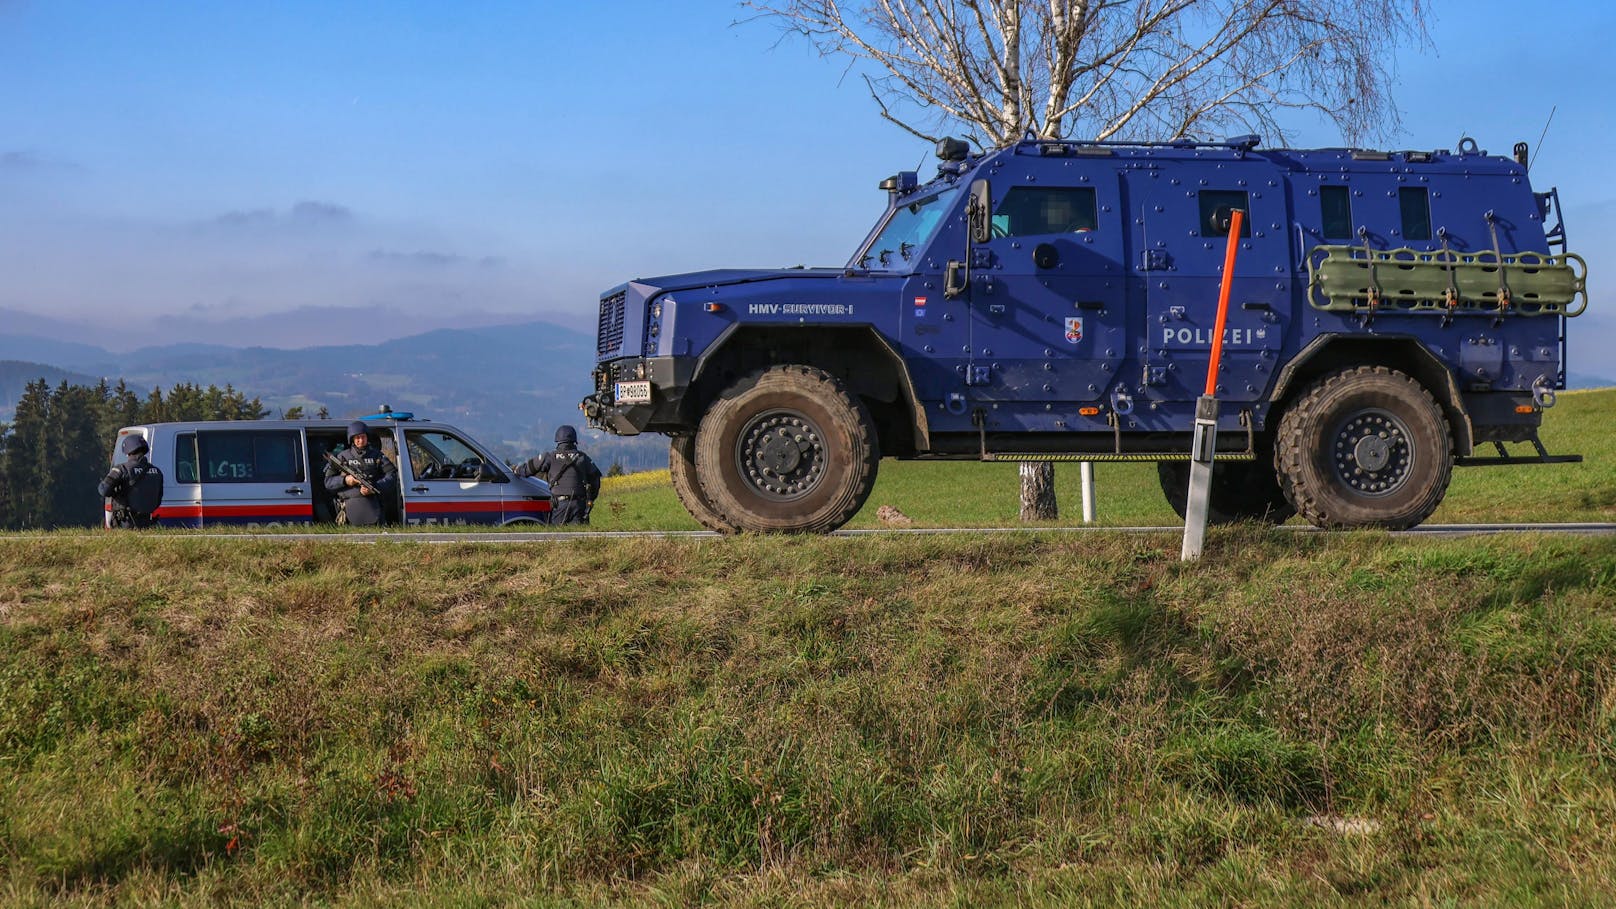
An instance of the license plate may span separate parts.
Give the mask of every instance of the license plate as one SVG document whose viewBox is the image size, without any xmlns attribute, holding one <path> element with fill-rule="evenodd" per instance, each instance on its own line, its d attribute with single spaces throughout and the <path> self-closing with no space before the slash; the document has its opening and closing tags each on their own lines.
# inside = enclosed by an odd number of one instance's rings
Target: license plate
<svg viewBox="0 0 1616 909">
<path fill-rule="evenodd" d="M 619 382 L 614 384 L 614 402 L 621 404 L 628 404 L 649 403 L 651 399 L 651 383 L 647 381 L 633 381 L 629 382 Z"/>
</svg>

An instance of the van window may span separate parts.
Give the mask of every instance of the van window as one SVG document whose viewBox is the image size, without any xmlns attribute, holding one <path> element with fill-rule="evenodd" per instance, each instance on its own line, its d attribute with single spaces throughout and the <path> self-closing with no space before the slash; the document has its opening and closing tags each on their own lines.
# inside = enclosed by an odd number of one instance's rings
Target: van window
<svg viewBox="0 0 1616 909">
<path fill-rule="evenodd" d="M 205 483 L 302 482 L 304 475 L 298 433 L 294 430 L 241 431 L 204 432 L 199 435 L 198 445 Z"/>
<path fill-rule="evenodd" d="M 408 430 L 406 436 L 413 480 L 478 479 L 483 457 L 460 438 L 446 432 L 422 430 Z"/>
<path fill-rule="evenodd" d="M 1352 234 L 1352 225 L 1350 191 L 1346 186 L 1325 186 L 1320 188 L 1320 197 L 1322 220 L 1322 233 L 1325 238 L 1350 238 Z"/>
<path fill-rule="evenodd" d="M 1398 190 L 1403 235 L 1405 240 L 1430 240 L 1432 236 L 1428 196 L 1428 190 L 1423 187 L 1403 187 Z"/>
<path fill-rule="evenodd" d="M 1229 233 L 1229 214 L 1234 209 L 1242 209 L 1246 214 L 1242 222 L 1241 237 L 1249 237 L 1251 232 L 1250 206 L 1247 192 L 1227 190 L 1202 190 L 1198 193 L 1199 207 L 1199 234 L 1205 237 L 1227 237 Z"/>
<path fill-rule="evenodd" d="M 1057 234 L 1091 231 L 1097 228 L 1097 209 L 1094 189 L 1086 187 L 1066 188 L 1013 187 L 1004 195 L 993 216 L 994 235 L 1006 237 Z"/>
<path fill-rule="evenodd" d="M 196 433 L 180 433 L 175 436 L 175 483 L 199 483 Z"/>
</svg>

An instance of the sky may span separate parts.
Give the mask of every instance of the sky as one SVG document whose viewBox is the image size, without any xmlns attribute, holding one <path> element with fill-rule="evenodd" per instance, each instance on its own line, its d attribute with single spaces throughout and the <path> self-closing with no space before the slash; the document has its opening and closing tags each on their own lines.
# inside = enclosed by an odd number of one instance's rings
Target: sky
<svg viewBox="0 0 1616 909">
<path fill-rule="evenodd" d="M 842 265 L 883 206 L 878 181 L 899 169 L 931 170 L 931 146 L 882 120 L 859 79 L 809 46 L 727 2 L 321 2 L 140 4 L 67 0 L 0 0 L 0 334 L 78 330 L 80 339 L 119 350 L 158 340 L 299 346 L 384 339 L 431 328 L 548 319 L 592 333 L 598 292 L 629 278 L 719 266 Z M 1513 2 L 1434 0 L 1430 48 L 1395 49 L 1404 132 L 1380 144 L 1398 148 L 1452 148 L 1466 134 L 1497 154 L 1523 139 L 1535 146 L 1534 186 L 1559 186 L 1572 247 L 1592 263 L 1591 312 L 1572 323 L 1572 370 L 1616 375 L 1599 360 L 1616 342 L 1616 298 L 1602 291 L 1605 263 L 1616 262 L 1616 182 L 1613 167 L 1616 7 L 1588 0 L 1557 3 L 1551 16 Z M 1341 145 L 1334 128 L 1304 115 L 1286 123 L 1297 146 Z"/>
</svg>

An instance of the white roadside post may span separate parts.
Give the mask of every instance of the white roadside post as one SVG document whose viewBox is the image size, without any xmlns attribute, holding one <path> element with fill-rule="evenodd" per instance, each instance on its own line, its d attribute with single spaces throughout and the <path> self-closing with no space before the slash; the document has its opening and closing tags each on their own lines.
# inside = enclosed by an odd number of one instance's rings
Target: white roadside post
<svg viewBox="0 0 1616 909">
<path fill-rule="evenodd" d="M 1185 530 L 1181 552 L 1181 561 L 1195 561 L 1201 557 L 1208 516 L 1211 483 L 1216 441 L 1216 429 L 1219 407 L 1215 393 L 1232 279 L 1244 214 L 1243 210 L 1235 209 L 1230 213 L 1229 236 L 1219 293 L 1205 392 L 1197 401 L 1191 453 L 1191 465 L 1185 515 Z"/>
<path fill-rule="evenodd" d="M 1080 465 L 1080 470 L 1082 501 L 1082 518 L 1084 523 L 1094 523 L 1096 519 L 1095 497 L 1093 467 L 1093 462 L 1083 461 Z"/>
</svg>

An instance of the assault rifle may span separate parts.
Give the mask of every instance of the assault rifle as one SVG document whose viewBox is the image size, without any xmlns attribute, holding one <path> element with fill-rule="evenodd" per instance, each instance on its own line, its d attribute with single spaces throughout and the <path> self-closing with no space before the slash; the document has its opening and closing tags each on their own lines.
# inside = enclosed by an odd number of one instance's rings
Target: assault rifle
<svg viewBox="0 0 1616 909">
<path fill-rule="evenodd" d="M 324 459 L 335 467 L 342 473 L 355 479 L 360 487 L 366 490 L 373 496 L 379 497 L 383 494 L 370 480 L 365 477 L 354 467 L 338 459 L 329 452 L 324 452 Z"/>
</svg>

